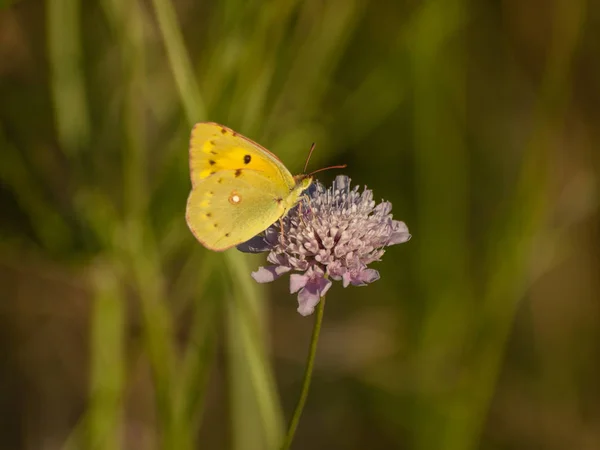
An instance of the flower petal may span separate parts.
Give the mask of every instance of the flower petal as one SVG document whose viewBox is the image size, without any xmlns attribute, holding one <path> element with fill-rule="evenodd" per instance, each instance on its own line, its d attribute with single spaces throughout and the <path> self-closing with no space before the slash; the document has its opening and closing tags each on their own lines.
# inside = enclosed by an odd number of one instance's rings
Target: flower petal
<svg viewBox="0 0 600 450">
<path fill-rule="evenodd" d="M 270 266 L 264 267 L 260 266 L 256 272 L 251 273 L 252 278 L 259 283 L 267 283 L 273 281 L 283 274 L 290 271 L 291 268 L 284 266 Z"/>
<path fill-rule="evenodd" d="M 406 242 L 411 239 L 411 235 L 409 232 L 408 228 L 404 222 L 400 221 L 393 221 L 392 226 L 392 232 L 387 245 L 391 245 L 398 244 Z"/>
<path fill-rule="evenodd" d="M 305 286 L 309 279 L 309 277 L 305 275 L 295 274 L 291 274 L 290 277 L 290 293 L 295 293 L 297 292 Z"/>
<path fill-rule="evenodd" d="M 351 273 L 348 271 L 347 271 L 342 274 L 342 284 L 344 288 L 349 287 L 347 286 L 351 283 L 352 277 Z"/>
<path fill-rule="evenodd" d="M 305 271 L 308 269 L 309 265 L 308 261 L 304 259 L 300 259 L 292 257 L 290 257 L 289 260 L 290 265 L 295 269 L 301 271 Z"/>
<path fill-rule="evenodd" d="M 392 206 L 390 202 L 384 201 L 378 205 L 374 208 L 374 213 L 382 215 L 386 215 L 390 213 L 392 209 Z"/>
<path fill-rule="evenodd" d="M 327 279 L 323 270 L 317 266 L 313 266 L 307 270 L 306 275 L 291 275 L 296 279 L 291 281 L 291 287 L 296 288 L 301 287 L 298 296 L 298 304 L 299 302 L 298 312 L 304 316 L 311 314 L 318 303 L 320 298 L 324 296 L 328 291 L 332 284 L 331 280 Z"/>
<path fill-rule="evenodd" d="M 338 281 L 342 279 L 344 273 L 347 272 L 347 268 L 338 260 L 333 260 L 327 267 L 327 273 L 331 279 Z"/>
<path fill-rule="evenodd" d="M 267 257 L 267 261 L 275 265 L 287 266 L 291 265 L 289 263 L 289 256 L 285 253 L 278 253 L 274 251 L 271 251 Z"/>
<path fill-rule="evenodd" d="M 319 289 L 320 295 L 321 297 L 325 296 L 328 291 L 332 285 L 332 284 L 331 280 L 325 278 L 321 278 L 319 282 Z"/>
<path fill-rule="evenodd" d="M 335 190 L 344 190 L 348 188 L 350 184 L 351 179 L 347 176 L 343 175 L 337 175 L 333 183 L 334 189 Z"/>
<path fill-rule="evenodd" d="M 304 288 L 298 294 L 298 306 L 297 310 L 302 316 L 307 316 L 313 313 L 316 306 L 320 302 L 320 297 L 318 294 L 312 293 L 308 290 Z"/>
<path fill-rule="evenodd" d="M 351 283 L 354 285 L 365 285 L 372 282 L 377 281 L 380 277 L 379 271 L 372 269 L 364 269 L 360 271 L 356 279 L 360 284 Z"/>
</svg>

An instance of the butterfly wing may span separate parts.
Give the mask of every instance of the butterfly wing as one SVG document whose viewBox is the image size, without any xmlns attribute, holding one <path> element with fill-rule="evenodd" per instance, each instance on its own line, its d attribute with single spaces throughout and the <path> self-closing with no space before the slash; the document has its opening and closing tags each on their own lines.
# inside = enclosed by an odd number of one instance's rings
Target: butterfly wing
<svg viewBox="0 0 600 450">
<path fill-rule="evenodd" d="M 188 199 L 186 214 L 186 220 L 190 229 L 196 238 L 209 249 L 221 251 L 246 241 L 267 228 L 284 214 L 290 199 L 290 193 L 297 191 L 296 182 L 282 162 L 274 155 L 259 145 L 228 128 L 215 123 L 200 123 L 195 125 L 192 131 L 190 145 L 190 173 L 193 187 Z"/>
<path fill-rule="evenodd" d="M 260 172 L 248 171 L 237 177 L 234 171 L 225 170 L 199 181 L 192 190 L 189 196 L 187 204 L 186 217 L 187 224 L 194 235 L 204 246 L 212 250 L 221 251 L 246 241 L 267 228 L 285 213 L 285 208 L 275 195 L 268 194 L 270 181 L 264 177 Z"/>
<path fill-rule="evenodd" d="M 227 170 L 234 171 L 239 170 L 244 171 L 253 170 L 262 173 L 264 177 L 272 181 L 282 188 L 285 186 L 289 191 L 296 185 L 293 177 L 280 160 L 271 152 L 249 139 L 222 125 L 210 122 L 200 122 L 193 127 L 190 140 L 190 171 L 192 186 L 220 171 Z"/>
</svg>

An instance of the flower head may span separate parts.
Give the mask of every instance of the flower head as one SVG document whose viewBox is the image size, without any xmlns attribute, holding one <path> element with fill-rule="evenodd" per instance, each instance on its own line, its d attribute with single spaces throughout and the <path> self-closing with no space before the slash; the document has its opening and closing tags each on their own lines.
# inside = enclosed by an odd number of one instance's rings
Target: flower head
<svg viewBox="0 0 600 450">
<path fill-rule="evenodd" d="M 317 182 L 307 190 L 307 196 L 283 218 L 283 233 L 278 222 L 269 227 L 265 232 L 238 246 L 238 250 L 255 253 L 269 251 L 268 260 L 272 265 L 260 268 L 251 275 L 259 283 L 271 282 L 283 274 L 292 271 L 302 272 L 290 275 L 290 293 L 298 293 L 298 312 L 304 316 L 309 315 L 332 285 L 332 280 L 341 281 L 345 288 L 349 285 L 362 286 L 380 279 L 378 271 L 367 266 L 380 259 L 386 246 L 407 242 L 411 237 L 404 222 L 391 219 L 391 203 L 384 201 L 378 204 L 373 200 L 372 190 L 365 189 L 359 193 L 359 187 L 350 188 L 350 179 L 346 176 L 338 176 L 331 187 L 327 188 Z"/>
</svg>

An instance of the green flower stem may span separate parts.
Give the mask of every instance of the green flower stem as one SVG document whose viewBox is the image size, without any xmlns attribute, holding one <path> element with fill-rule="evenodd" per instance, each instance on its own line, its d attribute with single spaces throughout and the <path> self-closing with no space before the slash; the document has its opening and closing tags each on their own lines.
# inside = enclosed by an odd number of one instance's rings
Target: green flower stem
<svg viewBox="0 0 600 450">
<path fill-rule="evenodd" d="M 314 325 L 304 376 L 301 393 L 289 425 L 281 450 L 288 450 L 292 442 L 302 413 L 307 399 L 313 372 L 315 357 L 323 318 L 325 303 L 325 297 L 322 297 L 318 305 Z"/>
</svg>

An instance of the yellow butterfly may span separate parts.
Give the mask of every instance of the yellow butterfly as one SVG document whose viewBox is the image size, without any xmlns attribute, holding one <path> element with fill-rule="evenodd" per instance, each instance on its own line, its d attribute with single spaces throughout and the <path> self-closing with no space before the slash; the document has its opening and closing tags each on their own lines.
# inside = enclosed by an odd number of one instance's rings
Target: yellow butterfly
<svg viewBox="0 0 600 450">
<path fill-rule="evenodd" d="M 244 242 L 258 234 L 283 217 L 299 201 L 303 191 L 309 187 L 312 182 L 312 174 L 293 176 L 275 155 L 251 140 L 222 125 L 209 122 L 195 124 L 192 130 L 189 154 L 192 189 L 187 202 L 186 221 L 191 231 L 198 241 L 211 250 L 222 251 Z"/>
</svg>

